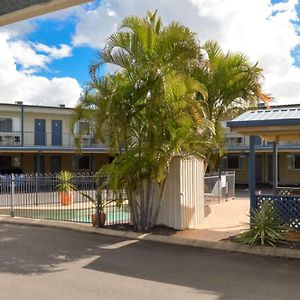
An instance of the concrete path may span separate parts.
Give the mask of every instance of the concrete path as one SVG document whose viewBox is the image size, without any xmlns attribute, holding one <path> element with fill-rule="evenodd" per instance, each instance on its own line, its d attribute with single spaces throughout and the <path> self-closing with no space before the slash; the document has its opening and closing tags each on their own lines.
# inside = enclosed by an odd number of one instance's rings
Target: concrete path
<svg viewBox="0 0 300 300">
<path fill-rule="evenodd" d="M 246 195 L 241 195 L 234 199 L 230 199 L 227 201 L 222 200 L 219 204 L 217 201 L 206 201 L 206 217 L 204 223 L 198 226 L 194 229 L 190 229 L 179 232 L 176 235 L 180 237 L 204 240 L 209 241 L 219 241 L 238 234 L 249 227 L 249 217 L 248 217 L 250 206 L 250 202 L 249 198 L 246 193 Z"/>
<path fill-rule="evenodd" d="M 216 299 L 273 299 L 297 299 L 300 293 L 299 276 L 300 261 L 294 260 L 271 258 L 190 247 L 121 239 L 60 229 L 19 225 L 0 224 L 0 267 L 1 299 L 7 300 L 16 299 L 29 300 L 52 299 L 76 300 L 89 299 L 121 300 L 191 299 L 195 300 Z"/>
</svg>

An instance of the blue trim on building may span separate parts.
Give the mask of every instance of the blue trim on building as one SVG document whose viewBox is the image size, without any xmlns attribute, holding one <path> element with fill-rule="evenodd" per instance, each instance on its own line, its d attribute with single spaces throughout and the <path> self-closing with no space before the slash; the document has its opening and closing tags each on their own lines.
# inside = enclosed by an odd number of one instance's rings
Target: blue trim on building
<svg viewBox="0 0 300 300">
<path fill-rule="evenodd" d="M 229 146 L 224 148 L 227 151 L 249 151 L 250 146 Z M 300 150 L 300 144 L 296 145 L 282 145 L 278 144 L 278 150 Z M 267 146 L 260 145 L 256 145 L 255 147 L 257 151 L 268 151 L 272 152 L 273 146 L 271 145 L 265 145 Z"/>
<path fill-rule="evenodd" d="M 291 119 L 263 120 L 239 121 L 232 120 L 227 122 L 227 126 L 231 128 L 244 127 L 249 127 L 268 126 L 283 126 L 296 125 L 300 125 L 300 119 L 296 118 L 298 119 Z"/>
<path fill-rule="evenodd" d="M 52 146 L 48 147 L 47 146 L 43 147 L 44 146 L 22 147 L 16 147 L 18 146 L 12 147 L 8 147 L 2 146 L 1 148 L 0 146 L 0 151 L 4 152 L 7 151 L 13 151 L 22 152 L 26 151 L 31 152 L 55 152 L 59 151 L 64 152 L 73 152 L 73 153 L 77 151 L 81 152 L 98 153 L 109 153 L 109 149 L 105 147 L 99 148 L 94 147 L 94 148 L 88 147 L 90 148 L 80 148 L 80 149 L 72 147 L 56 147 Z"/>
</svg>

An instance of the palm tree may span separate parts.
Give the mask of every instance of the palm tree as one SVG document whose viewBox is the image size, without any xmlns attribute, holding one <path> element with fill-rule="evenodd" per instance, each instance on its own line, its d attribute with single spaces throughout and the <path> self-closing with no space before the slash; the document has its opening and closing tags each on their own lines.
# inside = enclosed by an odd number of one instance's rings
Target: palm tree
<svg viewBox="0 0 300 300">
<path fill-rule="evenodd" d="M 147 230 L 153 227 L 157 218 L 164 191 L 166 179 L 171 161 L 174 156 L 180 153 L 201 155 L 202 146 L 205 142 L 201 137 L 203 132 L 199 130 L 199 125 L 204 125 L 204 117 L 200 102 L 195 99 L 196 92 L 204 99 L 207 95 L 204 86 L 192 78 L 188 72 L 191 66 L 199 62 L 201 58 L 199 54 L 199 45 L 195 35 L 187 28 L 175 22 L 165 27 L 155 13 L 148 13 L 146 18 L 129 17 L 124 19 L 120 26 L 118 31 L 109 37 L 103 50 L 98 53 L 97 61 L 90 68 L 92 78 L 88 91 L 76 109 L 76 118 L 88 118 L 94 120 L 96 133 L 103 142 L 110 145 L 111 150 L 120 153 L 113 162 L 101 170 L 109 174 L 109 184 L 114 189 L 126 188 L 134 225 L 139 230 Z M 115 74 L 102 77 L 97 76 L 97 71 L 103 63 L 113 64 L 120 69 Z"/>
<path fill-rule="evenodd" d="M 111 35 L 107 40 L 104 49 L 98 52 L 97 61 L 91 65 L 91 72 L 94 73 L 102 63 L 111 63 L 125 70 L 130 74 L 138 68 L 144 68 L 145 66 L 154 67 L 160 66 L 161 70 L 172 69 L 179 69 L 197 58 L 199 54 L 199 46 L 195 34 L 186 27 L 177 22 L 173 22 L 169 25 L 163 28 L 161 18 L 157 16 L 156 10 L 154 13 L 148 12 L 146 18 L 133 17 L 128 17 L 123 20 L 120 25 L 117 32 Z"/>
<path fill-rule="evenodd" d="M 211 141 L 210 146 L 206 154 L 206 159 L 211 170 L 216 170 L 224 153 L 224 134 L 220 121 L 233 118 L 244 110 L 256 106 L 259 101 L 270 102 L 270 97 L 262 93 L 261 81 L 263 77 L 262 70 L 256 62 L 253 66 L 243 54 L 230 52 L 224 53 L 218 43 L 214 41 L 207 41 L 201 48 L 202 53 L 206 54 L 207 58 L 202 60 L 197 66 L 193 67 L 192 72 L 192 77 L 202 84 L 207 88 L 208 97 L 204 99 L 199 93 L 198 99 L 203 108 L 208 119 L 214 124 L 215 130 L 210 132 L 209 140 Z"/>
</svg>

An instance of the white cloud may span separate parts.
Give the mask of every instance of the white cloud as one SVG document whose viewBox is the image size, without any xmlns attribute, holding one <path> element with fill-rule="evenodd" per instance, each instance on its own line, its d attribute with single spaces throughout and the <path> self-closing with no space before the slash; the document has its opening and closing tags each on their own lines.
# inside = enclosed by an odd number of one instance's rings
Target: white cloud
<svg viewBox="0 0 300 300">
<path fill-rule="evenodd" d="M 8 41 L 8 45 L 11 51 L 11 55 L 15 58 L 15 61 L 25 69 L 28 69 L 34 67 L 45 67 L 50 61 L 50 57 L 36 53 L 36 52 L 29 43 L 19 40 L 17 41 Z"/>
<path fill-rule="evenodd" d="M 115 31 L 120 20 L 126 16 L 131 15 L 145 16 L 147 9 L 153 10 L 157 9 L 166 24 L 173 20 L 178 20 L 189 27 L 198 34 L 200 41 L 211 39 L 219 41 L 225 50 L 241 51 L 247 55 L 251 61 L 258 62 L 264 68 L 265 82 L 264 87 L 265 91 L 272 94 L 278 103 L 300 103 L 300 69 L 294 65 L 295 60 L 291 52 L 299 43 L 298 29 L 294 23 L 297 19 L 296 5 L 298 4 L 298 0 L 289 0 L 273 5 L 270 0 L 160 0 L 103 0 L 97 8 L 92 8 L 80 12 L 79 19 L 73 41 L 74 46 L 87 45 L 97 48 L 103 47 L 106 38 Z"/>
<path fill-rule="evenodd" d="M 48 58 L 56 59 L 60 59 L 71 56 L 72 54 L 72 49 L 69 45 L 63 44 L 61 44 L 59 48 L 54 46 L 48 47 L 50 46 L 48 46 L 44 44 L 38 43 L 33 45 L 34 49 L 40 52 L 42 52 L 48 55 Z"/>
<path fill-rule="evenodd" d="M 81 92 L 81 87 L 75 79 L 67 77 L 48 79 L 42 76 L 38 76 L 34 74 L 34 68 L 39 67 L 45 68 L 52 59 L 63 57 L 70 54 L 70 49 L 62 44 L 60 48 L 52 47 L 48 47 L 40 44 L 36 45 L 20 40 L 10 39 L 9 33 L 4 31 L 0 33 L 0 102 L 6 102 L 11 103 L 18 100 L 27 104 L 50 105 L 64 104 L 69 105 L 74 105 L 78 99 Z M 39 50 L 46 54 L 38 54 L 36 48 L 40 48 Z M 21 64 L 21 70 L 16 67 Z"/>
<path fill-rule="evenodd" d="M 72 49 L 70 46 L 63 44 L 60 45 L 60 47 L 50 46 L 40 43 L 31 43 L 26 41 L 15 39 L 11 39 L 8 33 L 3 33 L 3 35 L 6 39 L 12 55 L 15 59 L 16 63 L 18 63 L 22 68 L 28 72 L 28 70 L 34 71 L 40 69 L 47 68 L 47 65 L 52 61 L 56 59 L 61 59 L 72 55 Z"/>
</svg>

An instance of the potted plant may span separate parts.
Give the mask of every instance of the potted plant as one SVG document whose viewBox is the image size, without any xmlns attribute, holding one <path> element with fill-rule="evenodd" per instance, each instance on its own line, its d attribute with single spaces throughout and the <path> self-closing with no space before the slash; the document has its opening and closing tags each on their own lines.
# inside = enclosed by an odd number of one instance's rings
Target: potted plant
<svg viewBox="0 0 300 300">
<path fill-rule="evenodd" d="M 71 172 L 67 171 L 61 171 L 57 176 L 57 177 L 59 181 L 58 185 L 56 187 L 59 192 L 59 196 L 61 204 L 65 206 L 70 205 L 72 204 L 73 200 L 73 192 L 76 188 L 76 187 L 72 182 L 73 176 Z"/>
<path fill-rule="evenodd" d="M 111 204 L 111 203 L 115 203 L 119 206 L 121 202 L 113 198 L 114 199 L 103 199 L 102 194 L 103 189 L 99 186 L 96 191 L 96 193 L 95 198 L 85 193 L 81 192 L 81 195 L 86 198 L 93 204 L 94 210 L 93 214 L 91 216 L 92 224 L 94 227 L 99 225 L 99 227 L 103 227 L 105 225 L 106 219 L 105 207 Z M 97 216 L 99 216 L 99 222 L 97 222 Z"/>
</svg>

